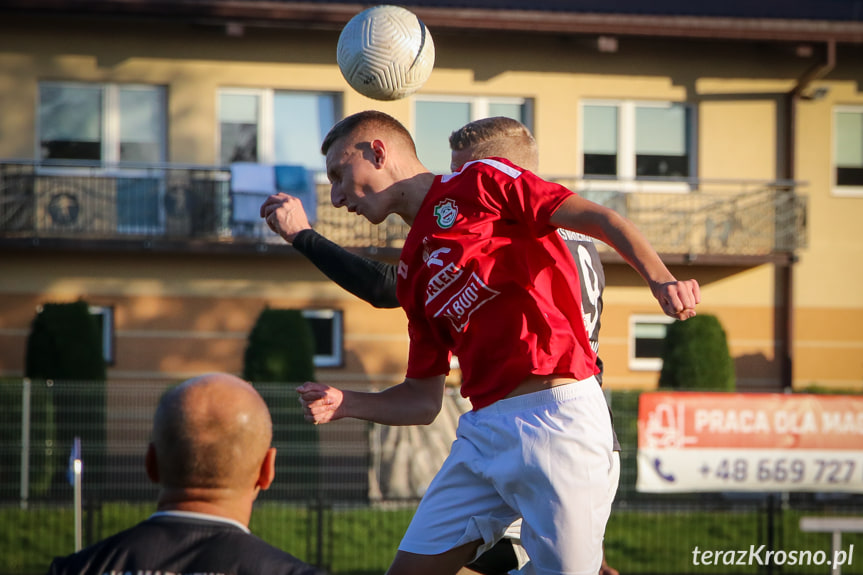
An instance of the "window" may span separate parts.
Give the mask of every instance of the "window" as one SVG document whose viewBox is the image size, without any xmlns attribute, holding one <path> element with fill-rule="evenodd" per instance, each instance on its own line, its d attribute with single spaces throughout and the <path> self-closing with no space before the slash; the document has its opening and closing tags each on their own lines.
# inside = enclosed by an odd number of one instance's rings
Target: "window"
<svg viewBox="0 0 863 575">
<path fill-rule="evenodd" d="M 82 163 L 99 166 L 110 172 L 116 187 L 95 177 L 89 179 L 91 186 L 82 193 L 101 198 L 116 191 L 116 217 L 106 216 L 107 221 L 117 221 L 117 230 L 124 233 L 159 233 L 164 225 L 164 182 L 156 171 L 142 169 L 165 161 L 166 108 L 164 88 L 156 86 L 44 82 L 39 85 L 38 139 L 39 149 L 37 155 L 50 169 L 41 168 L 43 172 L 75 171 L 71 166 Z M 97 211 L 106 207 L 105 202 L 91 202 L 89 209 Z"/>
<path fill-rule="evenodd" d="M 863 108 L 855 107 L 837 107 L 834 111 L 834 192 L 841 195 L 863 195 Z"/>
<path fill-rule="evenodd" d="M 529 100 L 522 98 L 448 97 L 415 97 L 414 124 L 414 137 L 419 158 L 428 169 L 435 173 L 450 173 L 450 163 L 449 137 L 453 131 L 471 121 L 487 117 L 500 116 L 509 117 L 520 121 L 532 130 L 532 108 Z"/>
<path fill-rule="evenodd" d="M 96 318 L 99 331 L 102 343 L 102 350 L 103 356 L 107 365 L 113 365 L 115 361 L 114 346 L 114 311 L 113 307 L 103 306 L 89 306 L 89 311 L 90 315 Z"/>
<path fill-rule="evenodd" d="M 315 171 L 325 171 L 325 160 L 319 151 L 321 141 L 340 116 L 340 101 L 338 95 L 333 93 L 297 92 L 261 90 L 222 89 L 218 97 L 219 131 L 219 157 L 223 166 L 235 162 L 254 162 L 268 164 L 285 164 L 300 165 Z"/>
<path fill-rule="evenodd" d="M 662 353 L 667 327 L 675 319 L 661 315 L 635 315 L 630 317 L 629 336 L 629 366 L 631 370 L 648 371 L 659 371 L 662 367 Z"/>
<path fill-rule="evenodd" d="M 157 163 L 165 161 L 165 101 L 163 88 L 154 86 L 44 82 L 39 85 L 39 150 L 37 156 L 44 161 L 82 160 L 107 164 L 130 163 Z"/>
<path fill-rule="evenodd" d="M 343 327 L 342 314 L 341 310 L 321 309 L 303 310 L 302 314 L 308 321 L 313 333 L 315 344 L 314 366 L 319 367 L 335 367 L 343 365 Z"/>
<path fill-rule="evenodd" d="M 582 105 L 582 170 L 585 177 L 613 178 L 621 180 L 650 179 L 671 180 L 688 178 L 695 173 L 692 111 L 687 105 L 676 103 L 623 102 L 592 102 Z"/>
</svg>

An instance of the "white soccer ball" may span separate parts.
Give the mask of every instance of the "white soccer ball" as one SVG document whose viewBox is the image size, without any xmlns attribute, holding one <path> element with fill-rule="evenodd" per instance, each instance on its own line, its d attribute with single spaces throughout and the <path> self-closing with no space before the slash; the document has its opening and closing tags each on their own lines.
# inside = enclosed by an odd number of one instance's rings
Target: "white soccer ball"
<svg viewBox="0 0 863 575">
<path fill-rule="evenodd" d="M 422 21 L 412 12 L 402 7 L 391 5 L 379 5 L 367 9 L 354 16 L 345 26 L 340 35 L 337 47 L 337 61 L 342 74 L 353 89 L 366 96 L 378 100 L 397 100 L 416 92 L 428 79 L 434 66 L 435 50 L 431 35 Z"/>
</svg>

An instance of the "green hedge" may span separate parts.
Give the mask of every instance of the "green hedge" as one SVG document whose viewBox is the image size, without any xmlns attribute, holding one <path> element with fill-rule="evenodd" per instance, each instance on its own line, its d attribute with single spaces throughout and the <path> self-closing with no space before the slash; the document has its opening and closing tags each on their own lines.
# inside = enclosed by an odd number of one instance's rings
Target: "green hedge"
<svg viewBox="0 0 863 575">
<path fill-rule="evenodd" d="M 663 365 L 659 381 L 660 388 L 728 391 L 735 391 L 735 377 L 734 364 L 728 348 L 726 334 L 717 317 L 707 314 L 696 316 L 687 320 L 674 322 L 668 326 L 662 352 Z"/>
<path fill-rule="evenodd" d="M 264 308 L 250 333 L 244 356 L 243 378 L 255 384 L 276 383 L 295 386 L 314 379 L 314 339 L 310 326 L 299 310 Z M 300 404 L 294 397 L 283 394 L 270 395 L 262 388 L 261 392 L 270 409 L 273 420 L 273 444 L 277 448 L 276 465 L 277 480 L 269 490 L 262 495 L 262 499 L 306 499 L 319 497 L 320 462 L 318 432 L 315 426 L 305 421 Z"/>
<path fill-rule="evenodd" d="M 68 493 L 67 467 L 69 454 L 74 437 L 81 438 L 82 454 L 88 479 L 85 483 L 85 495 L 98 496 L 101 485 L 105 482 L 106 424 L 106 389 L 107 369 L 103 356 L 102 341 L 97 319 L 90 314 L 88 304 L 83 301 L 68 303 L 45 303 L 34 317 L 26 346 L 25 375 L 33 381 L 33 389 L 46 387 L 48 391 L 44 413 L 47 418 L 53 417 L 53 426 L 45 424 L 46 461 L 43 466 L 36 466 L 40 473 L 47 473 L 51 477 L 32 478 L 39 485 L 50 485 L 47 495 L 64 498 Z"/>
</svg>

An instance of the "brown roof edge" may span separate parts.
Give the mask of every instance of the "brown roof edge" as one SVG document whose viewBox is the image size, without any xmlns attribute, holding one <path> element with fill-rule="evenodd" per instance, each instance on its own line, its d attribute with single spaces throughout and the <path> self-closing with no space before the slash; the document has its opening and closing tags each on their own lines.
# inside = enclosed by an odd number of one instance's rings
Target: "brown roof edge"
<svg viewBox="0 0 863 575">
<path fill-rule="evenodd" d="M 432 29 L 456 31 L 463 30 L 514 31 L 563 34 L 606 34 L 611 35 L 765 41 L 863 43 L 863 22 L 847 22 L 816 20 L 756 19 L 686 16 L 629 15 L 495 9 L 410 7 Z M 234 21 L 251 25 L 286 26 L 308 26 L 337 29 L 368 5 L 352 3 L 332 3 L 213 0 L 4 0 L 0 4 L 0 10 L 37 14 L 93 15 L 120 17 L 148 17 L 191 20 L 217 20 Z"/>
</svg>

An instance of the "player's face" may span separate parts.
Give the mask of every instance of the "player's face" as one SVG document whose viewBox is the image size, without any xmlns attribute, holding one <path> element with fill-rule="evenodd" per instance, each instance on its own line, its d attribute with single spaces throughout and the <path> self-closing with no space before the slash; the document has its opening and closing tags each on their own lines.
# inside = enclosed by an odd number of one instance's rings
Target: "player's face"
<svg viewBox="0 0 863 575">
<path fill-rule="evenodd" d="M 331 185 L 331 201 L 335 207 L 346 207 L 349 211 L 365 217 L 374 224 L 382 222 L 389 213 L 382 211 L 374 185 L 378 175 L 373 165 L 352 140 L 345 139 L 336 141 L 330 148 L 326 156 L 327 175 Z"/>
</svg>

